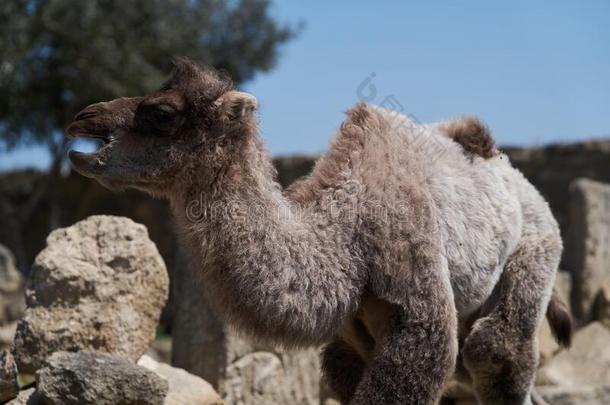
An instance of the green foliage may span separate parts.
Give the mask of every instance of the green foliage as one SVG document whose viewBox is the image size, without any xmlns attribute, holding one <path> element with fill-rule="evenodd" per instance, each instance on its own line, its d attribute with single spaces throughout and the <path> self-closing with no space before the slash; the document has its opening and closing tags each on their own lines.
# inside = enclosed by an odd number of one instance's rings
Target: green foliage
<svg viewBox="0 0 610 405">
<path fill-rule="evenodd" d="M 0 5 L 0 149 L 28 143 L 41 143 L 55 149 L 61 136 L 57 134 L 82 107 L 94 102 L 149 92 L 159 86 L 171 67 L 171 57 L 187 56 L 212 66 L 226 70 L 237 84 L 251 79 L 257 71 L 270 70 L 276 59 L 278 46 L 295 35 L 291 28 L 280 25 L 269 16 L 269 0 L 262 0 L 1 0 Z"/>
</svg>

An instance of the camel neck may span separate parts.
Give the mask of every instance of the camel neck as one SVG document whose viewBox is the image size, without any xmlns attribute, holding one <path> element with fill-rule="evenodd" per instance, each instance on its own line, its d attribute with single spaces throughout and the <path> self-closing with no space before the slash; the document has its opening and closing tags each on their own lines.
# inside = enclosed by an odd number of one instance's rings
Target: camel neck
<svg viewBox="0 0 610 405">
<path fill-rule="evenodd" d="M 272 211 L 289 205 L 283 196 L 279 185 L 275 179 L 275 170 L 268 154 L 265 150 L 259 137 L 254 136 L 232 149 L 223 162 L 214 167 L 205 167 L 189 176 L 192 182 L 181 192 L 177 192 L 171 199 L 173 209 L 178 221 L 192 228 L 196 222 L 201 222 L 202 229 L 204 221 L 213 224 L 218 222 L 223 223 L 230 219 L 229 217 L 237 215 L 243 218 L 253 219 L 252 215 L 258 213 L 259 218 L 263 210 Z"/>
<path fill-rule="evenodd" d="M 257 337 L 294 345 L 319 344 L 331 338 L 344 318 L 357 307 L 359 289 L 348 288 L 349 294 L 338 297 L 337 287 L 357 280 L 358 284 L 364 281 L 363 264 L 354 258 L 352 249 L 359 250 L 349 232 L 319 211 L 295 206 L 283 196 L 274 178 L 274 172 L 268 155 L 255 143 L 244 157 L 219 171 L 214 181 L 206 183 L 199 194 L 196 188 L 188 193 L 198 198 L 182 199 L 181 204 L 173 204 L 178 226 L 191 252 L 195 272 L 203 280 L 210 303 L 231 322 Z M 333 314 L 326 314 L 331 308 Z"/>
</svg>

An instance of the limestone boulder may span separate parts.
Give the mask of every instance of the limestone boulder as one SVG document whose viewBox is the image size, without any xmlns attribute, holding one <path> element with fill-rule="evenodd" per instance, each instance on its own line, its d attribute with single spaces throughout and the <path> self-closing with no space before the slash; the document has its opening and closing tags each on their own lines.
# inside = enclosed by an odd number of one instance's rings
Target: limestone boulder
<svg viewBox="0 0 610 405">
<path fill-rule="evenodd" d="M 216 317 L 204 297 L 205 286 L 199 285 L 186 265 L 176 277 L 179 293 L 177 298 L 178 308 L 172 330 L 173 343 L 172 352 L 172 364 L 201 377 L 212 384 L 227 404 L 278 405 L 288 404 L 303 405 L 320 405 L 320 385 L 321 376 L 318 350 L 314 349 L 293 351 L 286 351 L 251 341 L 241 336 Z"/>
<path fill-rule="evenodd" d="M 572 306 L 577 317 L 584 321 L 589 321 L 592 317 L 591 311 L 598 289 L 605 282 L 610 280 L 610 185 L 586 179 L 577 179 L 570 186 L 571 191 L 569 224 L 565 247 L 565 255 L 568 268 L 574 277 L 574 282 L 572 298 Z"/>
<path fill-rule="evenodd" d="M 572 276 L 568 271 L 559 270 L 556 275 L 554 287 L 562 301 L 569 306 L 570 302 L 572 287 Z"/>
<path fill-rule="evenodd" d="M 171 364 L 172 350 L 172 339 L 167 337 L 156 338 L 152 343 L 147 354 L 151 357 L 156 360 L 167 364 Z"/>
<path fill-rule="evenodd" d="M 0 244 L 0 326 L 6 325 L 12 323 L 21 317 L 25 308 L 25 302 L 23 286 L 23 278 L 16 267 L 14 257 L 8 248 Z"/>
<path fill-rule="evenodd" d="M 549 404 L 556 405 L 595 405 L 610 404 L 610 386 L 581 386 L 577 387 L 555 386 L 536 387 L 536 389 L 545 401 L 546 400 Z"/>
<path fill-rule="evenodd" d="M 13 323 L 5 325 L 0 325 L 0 350 L 6 349 L 11 347 L 13 343 L 14 338 L 17 326 L 17 322 L 13 322 Z"/>
<path fill-rule="evenodd" d="M 33 373 L 44 364 L 46 358 L 56 351 L 95 350 L 120 355 L 135 362 L 145 353 L 154 337 L 157 324 L 168 293 L 168 278 L 164 263 L 154 244 L 149 238 L 145 227 L 127 218 L 107 216 L 92 216 L 70 227 L 53 231 L 47 239 L 47 246 L 36 258 L 27 287 L 26 296 L 27 309 L 17 328 L 15 339 L 15 356 L 21 372 Z"/>
<path fill-rule="evenodd" d="M 279 404 L 288 394 L 287 389 L 286 378 L 281 361 L 277 356 L 272 353 L 266 352 L 254 352 L 246 355 L 230 365 L 227 370 L 227 376 L 223 381 L 223 388 L 227 402 L 242 405 L 253 403 L 259 404 L 268 403 Z"/>
<path fill-rule="evenodd" d="M 538 332 L 538 340 L 541 364 L 544 364 L 549 361 L 552 357 L 560 348 L 552 334 L 547 319 L 545 318 Z M 572 277 L 570 273 L 563 271 L 559 271 L 556 276 L 555 285 L 554 287 L 562 301 L 569 306 L 572 283 Z"/>
<path fill-rule="evenodd" d="M 13 357 L 9 351 L 5 350 L 0 352 L 0 403 L 4 403 L 7 401 L 11 400 L 17 396 L 19 392 L 18 371 Z"/>
<path fill-rule="evenodd" d="M 286 352 L 269 348 L 251 347 L 246 353 L 233 359 L 227 366 L 220 379 L 219 390 L 227 403 L 238 405 L 260 404 L 279 405 L 288 403 L 293 404 L 313 405 L 319 403 L 320 380 L 319 361 L 315 350 L 290 352 Z"/>
<path fill-rule="evenodd" d="M 168 392 L 168 382 L 153 372 L 123 358 L 99 352 L 88 352 L 84 351 L 79 353 L 63 352 L 57 352 L 47 359 L 45 366 L 36 372 L 37 391 L 46 405 L 112 405 L 116 404 L 129 405 L 162 405 Z"/>
<path fill-rule="evenodd" d="M 579 330 L 575 335 L 570 349 L 561 351 L 548 362 L 545 366 L 540 369 L 538 381 L 548 385 L 554 385 L 567 387 L 598 386 L 610 385 L 610 331 L 598 322 L 594 322 Z"/>
<path fill-rule="evenodd" d="M 194 405 L 221 405 L 225 403 L 210 384 L 201 378 L 191 374 L 182 369 L 158 362 L 146 354 L 138 361 L 138 365 L 154 372 L 162 378 L 168 381 L 169 386 L 169 390 L 165 400 L 164 405 L 181 405 L 185 404 Z"/>
<path fill-rule="evenodd" d="M 12 400 L 6 403 L 6 405 L 43 405 L 42 399 L 38 393 L 35 388 L 29 388 L 19 392 L 18 396 Z"/>
</svg>

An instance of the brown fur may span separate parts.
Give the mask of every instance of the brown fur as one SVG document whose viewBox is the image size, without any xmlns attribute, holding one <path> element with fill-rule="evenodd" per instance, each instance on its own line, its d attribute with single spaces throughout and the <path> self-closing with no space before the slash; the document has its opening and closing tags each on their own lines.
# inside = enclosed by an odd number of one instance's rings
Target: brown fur
<svg viewBox="0 0 610 405">
<path fill-rule="evenodd" d="M 488 159 L 498 154 L 494 141 L 489 130 L 479 119 L 472 117 L 467 117 L 462 119 L 456 120 L 449 123 L 446 128 L 447 135 L 462 146 L 466 152 L 475 155 Z"/>
</svg>

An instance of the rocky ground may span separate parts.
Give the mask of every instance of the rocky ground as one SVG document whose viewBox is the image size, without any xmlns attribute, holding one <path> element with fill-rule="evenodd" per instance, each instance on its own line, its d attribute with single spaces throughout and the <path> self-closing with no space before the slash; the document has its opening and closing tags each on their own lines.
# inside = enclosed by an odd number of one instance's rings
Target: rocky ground
<svg viewBox="0 0 610 405">
<path fill-rule="evenodd" d="M 48 236 L 45 248 L 37 255 L 26 285 L 9 250 L 0 244 L 0 351 L 0 375 L 0 403 L 34 404 L 308 404 L 333 403 L 332 395 L 321 380 L 317 350 L 286 352 L 244 340 L 216 318 L 199 294 L 184 298 L 177 315 L 181 318 L 172 331 L 174 346 L 171 337 L 155 333 L 169 290 L 169 280 L 164 262 L 144 227 L 126 218 L 107 216 L 93 216 L 66 228 L 56 230 Z M 568 350 L 557 347 L 545 322 L 539 332 L 540 366 L 535 389 L 549 404 L 610 404 L 610 185 L 586 179 L 575 179 L 566 186 L 559 216 L 563 224 L 566 255 L 556 281 L 556 288 L 576 314 L 577 325 L 572 348 Z M 452 386 L 442 404 L 474 405 L 473 395 L 462 387 Z M 302 158 L 294 163 L 306 167 L 311 160 Z M 169 366 L 172 361 L 189 370 Z"/>
<path fill-rule="evenodd" d="M 4 248 L 0 249 L 0 284 L 3 288 L 2 303 L 12 310 L 4 310 L 1 322 L 10 326 L 4 345 L 11 348 L 0 353 L 0 403 L 23 404 L 222 404 L 222 400 L 208 382 L 183 370 L 158 362 L 146 354 L 153 344 L 160 315 L 167 298 L 169 282 L 165 265 L 154 244 L 149 238 L 145 227 L 125 218 L 106 216 L 93 216 L 72 226 L 52 232 L 47 239 L 47 247 L 37 256 L 25 290 L 26 306 L 18 300 L 9 306 L 10 297 L 23 296 L 23 282 L 15 268 L 13 256 Z M 28 374 L 34 376 L 35 383 L 31 388 L 20 386 Z"/>
</svg>

